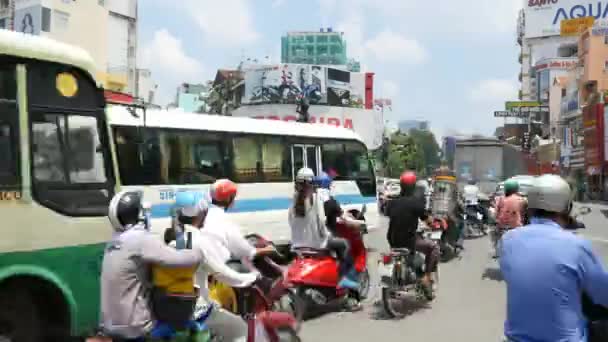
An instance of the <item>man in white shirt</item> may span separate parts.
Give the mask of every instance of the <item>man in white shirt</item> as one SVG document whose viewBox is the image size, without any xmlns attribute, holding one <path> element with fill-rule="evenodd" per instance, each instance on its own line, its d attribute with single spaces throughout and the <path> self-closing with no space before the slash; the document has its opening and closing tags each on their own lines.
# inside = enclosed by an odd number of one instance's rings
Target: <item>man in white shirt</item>
<svg viewBox="0 0 608 342">
<path fill-rule="evenodd" d="M 245 273 L 237 272 L 228 266 L 227 262 L 232 259 L 240 259 L 247 263 L 255 256 L 272 252 L 272 248 L 257 249 L 250 245 L 242 235 L 239 227 L 231 222 L 225 213 L 223 208 L 216 205 L 209 206 L 202 196 L 192 196 L 192 192 L 177 193 L 176 203 L 179 209 L 178 216 L 179 223 L 189 225 L 186 230 L 193 233 L 193 248 L 202 250 L 203 260 L 196 274 L 195 281 L 200 290 L 199 300 L 197 304 L 197 315 L 205 312 L 209 309 L 210 305 L 214 306 L 205 323 L 211 330 L 222 337 L 224 341 L 247 341 L 247 324 L 241 317 L 221 308 L 209 298 L 208 277 L 212 276 L 217 280 L 229 286 L 237 288 L 247 287 L 257 281 L 265 281 L 256 271 Z M 185 201 L 179 197 L 186 197 Z"/>
<path fill-rule="evenodd" d="M 472 180 L 473 181 L 469 181 L 469 184 L 465 185 L 464 189 L 463 190 L 463 195 L 465 203 L 465 205 L 470 206 L 477 206 L 478 204 L 479 198 L 479 188 L 476 184 L 476 182 Z"/>
</svg>

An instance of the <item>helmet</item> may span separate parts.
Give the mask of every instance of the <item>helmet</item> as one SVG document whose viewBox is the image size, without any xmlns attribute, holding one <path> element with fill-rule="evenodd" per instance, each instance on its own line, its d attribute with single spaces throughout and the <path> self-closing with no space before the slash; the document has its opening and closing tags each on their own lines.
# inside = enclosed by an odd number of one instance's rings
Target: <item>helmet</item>
<svg viewBox="0 0 608 342">
<path fill-rule="evenodd" d="M 194 217 L 198 216 L 202 212 L 207 211 L 208 207 L 208 204 L 204 197 L 203 193 L 194 191 L 181 191 L 177 193 L 175 199 L 175 209 L 179 211 L 181 215 L 188 217 Z"/>
<path fill-rule="evenodd" d="M 142 196 L 141 192 L 133 191 L 124 191 L 115 195 L 110 202 L 108 213 L 109 219 L 113 227 L 116 232 L 123 232 L 142 221 L 142 213 L 143 209 L 142 204 Z"/>
<path fill-rule="evenodd" d="M 321 172 L 319 176 L 315 177 L 315 182 L 320 188 L 329 189 L 330 189 L 331 183 L 332 183 L 332 179 L 327 173 L 323 172 Z"/>
<path fill-rule="evenodd" d="M 405 171 L 407 172 L 402 173 L 400 177 L 400 182 L 402 186 L 413 186 L 416 184 L 417 180 L 416 175 L 414 172 L 410 171 Z"/>
<path fill-rule="evenodd" d="M 219 179 L 211 185 L 210 191 L 210 195 L 211 199 L 215 202 L 224 203 L 231 203 L 237 195 L 237 185 L 229 179 Z"/>
<path fill-rule="evenodd" d="M 539 209 L 555 213 L 564 213 L 569 212 L 572 206 L 572 199 L 570 186 L 564 179 L 559 176 L 553 175 L 542 175 L 535 179 L 532 187 L 528 193 L 528 207 L 531 209 Z"/>
<path fill-rule="evenodd" d="M 504 193 L 506 194 L 515 193 L 519 191 L 519 185 L 517 181 L 513 179 L 508 179 L 510 180 L 505 181 L 504 186 Z"/>
<path fill-rule="evenodd" d="M 314 179 L 314 173 L 312 169 L 308 168 L 302 168 L 297 172 L 296 177 L 296 182 L 303 182 L 312 183 Z"/>
</svg>

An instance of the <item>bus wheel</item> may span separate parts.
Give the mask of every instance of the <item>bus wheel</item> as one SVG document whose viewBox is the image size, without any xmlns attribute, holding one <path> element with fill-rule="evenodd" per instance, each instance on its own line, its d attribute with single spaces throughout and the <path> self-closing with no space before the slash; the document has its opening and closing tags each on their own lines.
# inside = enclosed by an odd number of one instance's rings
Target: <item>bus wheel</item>
<svg viewBox="0 0 608 342">
<path fill-rule="evenodd" d="M 38 342 L 42 340 L 41 331 L 42 327 L 38 311 L 29 293 L 25 291 L 12 288 L 4 288 L 0 294 L 0 341 L 23 342 Z"/>
</svg>

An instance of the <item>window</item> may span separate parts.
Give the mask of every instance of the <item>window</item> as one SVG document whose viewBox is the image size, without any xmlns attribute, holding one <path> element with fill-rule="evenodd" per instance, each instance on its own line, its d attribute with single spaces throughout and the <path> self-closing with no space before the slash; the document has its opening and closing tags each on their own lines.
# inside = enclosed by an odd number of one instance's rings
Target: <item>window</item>
<svg viewBox="0 0 608 342">
<path fill-rule="evenodd" d="M 284 139 L 276 137 L 268 137 L 264 139 L 262 146 L 262 172 L 264 180 L 268 182 L 288 181 L 292 181 L 291 166 L 291 154 L 290 145 L 285 142 Z"/>
<path fill-rule="evenodd" d="M 67 30 L 69 26 L 69 22 L 70 14 L 62 11 L 55 10 L 54 12 L 53 19 L 53 30 L 56 31 L 60 32 L 65 31 Z"/>
<path fill-rule="evenodd" d="M 51 209 L 70 216 L 98 216 L 107 214 L 107 206 L 112 195 L 113 182 L 109 181 L 104 156 L 106 149 L 100 144 L 99 123 L 96 117 L 73 114 L 55 114 L 33 111 L 31 114 L 33 193 L 37 201 Z"/>
<path fill-rule="evenodd" d="M 41 26 L 41 30 L 45 32 L 50 32 L 51 22 L 51 12 L 50 8 L 42 7 L 42 15 Z"/>
<path fill-rule="evenodd" d="M 5 68 L 0 70 L 0 156 L 2 156 L 2 161 L 0 164 L 0 190 L 7 191 L 14 191 L 19 190 L 20 183 L 18 143 L 18 112 L 16 104 L 16 81 L 14 68 Z"/>
<path fill-rule="evenodd" d="M 375 194 L 375 183 L 373 180 L 373 170 L 367 155 L 367 151 L 364 145 L 360 143 L 350 142 L 344 143 L 332 143 L 322 145 L 322 160 L 323 170 L 337 180 L 356 180 L 360 190 L 363 195 L 371 195 Z"/>
<path fill-rule="evenodd" d="M 114 130 L 115 147 L 117 155 L 120 177 L 123 185 L 155 184 L 154 180 L 152 183 L 149 180 L 149 175 L 142 166 L 139 150 L 140 143 L 139 133 L 137 127 L 116 127 Z M 158 164 L 155 168 L 157 172 L 161 169 Z M 157 180 L 158 176 L 153 178 Z"/>
<path fill-rule="evenodd" d="M 260 181 L 260 177 L 262 166 L 260 143 L 259 139 L 253 137 L 241 136 L 233 138 L 233 152 L 234 154 L 233 159 L 234 177 L 237 182 L 253 182 Z"/>
<path fill-rule="evenodd" d="M 95 117 L 58 114 L 36 114 L 32 126 L 32 134 L 34 177 L 36 181 L 71 183 L 102 183 L 106 182 L 105 166 L 98 134 L 97 121 Z"/>
</svg>

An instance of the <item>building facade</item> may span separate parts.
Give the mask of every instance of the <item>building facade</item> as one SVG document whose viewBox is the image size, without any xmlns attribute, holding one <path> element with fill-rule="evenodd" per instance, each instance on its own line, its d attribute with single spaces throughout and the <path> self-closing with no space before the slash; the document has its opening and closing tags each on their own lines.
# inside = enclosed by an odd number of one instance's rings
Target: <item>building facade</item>
<svg viewBox="0 0 608 342">
<path fill-rule="evenodd" d="M 430 126 L 429 121 L 423 120 L 403 120 L 398 122 L 398 126 L 400 131 L 403 132 L 408 132 L 411 130 L 430 130 Z"/>
<path fill-rule="evenodd" d="M 137 44 L 137 0 L 104 0 L 108 13 L 107 35 L 108 57 L 107 67 L 108 71 L 108 85 L 111 89 L 124 92 L 135 95 L 137 76 L 136 60 Z"/>
<path fill-rule="evenodd" d="M 303 31 L 305 32 L 289 32 L 281 38 L 282 45 L 281 50 L 281 63 L 307 64 L 328 65 L 347 65 L 347 46 L 343 32 L 334 32 L 330 27 L 326 30 L 321 28 L 319 32 Z"/>
<path fill-rule="evenodd" d="M 178 88 L 176 102 L 177 107 L 182 109 L 187 112 L 208 113 L 210 109 L 206 101 L 211 90 L 211 84 L 192 84 L 184 83 Z"/>
<path fill-rule="evenodd" d="M 133 93 L 135 89 L 135 84 L 136 18 L 136 0 L 100 0 L 78 1 L 56 0 L 1 0 L 0 5 L 0 28 L 8 29 L 29 34 L 44 36 L 53 39 L 84 48 L 92 56 L 98 68 L 97 79 L 109 90 Z M 128 34 L 122 34 L 123 29 L 117 29 L 117 15 L 123 15 L 130 18 Z"/>
</svg>

